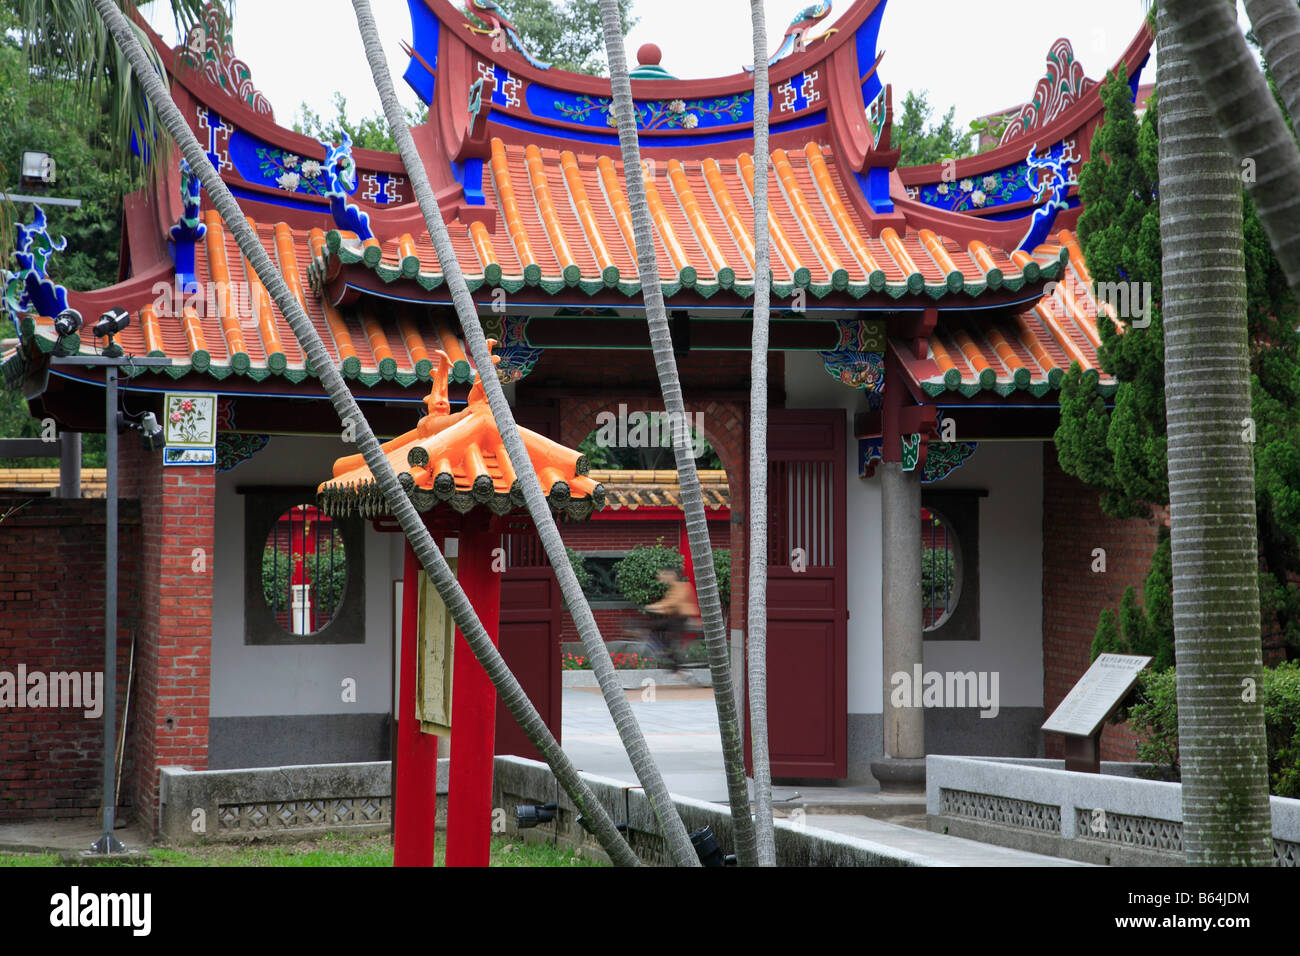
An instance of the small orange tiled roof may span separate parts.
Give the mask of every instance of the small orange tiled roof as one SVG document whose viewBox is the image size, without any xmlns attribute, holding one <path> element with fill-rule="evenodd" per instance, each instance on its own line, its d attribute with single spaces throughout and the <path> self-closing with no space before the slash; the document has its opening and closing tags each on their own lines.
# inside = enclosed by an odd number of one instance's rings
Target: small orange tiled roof
<svg viewBox="0 0 1300 956">
<path fill-rule="evenodd" d="M 600 482 L 605 489 L 607 510 L 614 511 L 624 509 L 634 511 L 642 507 L 669 507 L 683 510 L 677 470 L 593 470 L 588 474 L 592 480 Z M 706 469 L 697 471 L 705 509 L 715 511 L 729 507 L 729 488 L 725 470 Z"/>
<path fill-rule="evenodd" d="M 994 391 L 1004 396 L 1021 389 L 1037 397 L 1059 387 L 1066 371 L 1077 361 L 1085 374 L 1096 376 L 1101 394 L 1109 398 L 1118 387 L 1114 377 L 1102 371 L 1098 354 L 1101 339 L 1096 325 L 1100 307 L 1093 293 L 1093 284 L 1075 235 L 1063 230 L 1034 252 L 1036 257 L 1066 254 L 1069 266 L 1059 280 L 1047 285 L 1044 297 L 1031 308 L 1014 315 L 992 317 L 975 313 L 942 322 L 930 337 L 928 360 L 917 360 L 906 345 L 895 349 L 924 392 L 934 397 L 953 390 L 970 398 L 982 391 Z M 1116 322 L 1116 328 L 1123 334 L 1124 322 Z"/>
<path fill-rule="evenodd" d="M 472 291 L 486 284 L 513 292 L 530 285 L 552 294 L 574 287 L 592 295 L 612 288 L 632 297 L 641 293 L 631 217 L 622 181 L 623 165 L 607 157 L 513 145 L 494 139 L 483 188 L 499 214 L 496 228 L 453 220 L 448 227 L 459 262 Z M 828 148 L 811 141 L 803 149 L 773 150 L 770 188 L 773 294 L 785 298 L 804 287 L 818 297 L 842 290 L 858 297 L 874 292 L 896 297 L 926 294 L 933 298 L 962 293 L 973 298 L 988 290 L 1018 290 L 1028 282 L 1054 278 L 1061 265 L 1059 257 L 1035 254 L 1031 268 L 1011 254 L 975 242 L 966 247 L 924 229 L 903 235 L 888 227 L 874 238 L 844 197 L 844 187 Z M 752 234 L 754 167 L 751 155 L 647 163 L 644 176 L 665 295 L 689 288 L 707 297 L 725 289 L 752 296 L 755 254 Z M 443 274 L 428 237 L 423 235 L 361 241 L 355 234 L 333 230 L 326 234 L 326 250 L 344 264 L 362 263 L 386 282 L 410 279 L 431 290 L 443 284 Z M 316 262 L 313 279 L 329 271 L 329 260 Z"/>
<path fill-rule="evenodd" d="M 415 428 L 381 446 L 402 485 L 418 510 L 425 511 L 443 502 L 462 514 L 480 504 L 500 515 L 524 507 L 524 497 L 491 412 L 481 381 L 476 379 L 465 408 L 451 415 L 446 371 L 437 371 L 426 403 L 428 413 Z M 588 468 L 586 456 L 521 427 L 519 432 L 551 508 L 582 519 L 604 506 L 605 492 L 600 483 L 587 476 Z M 332 478 L 318 487 L 318 504 L 328 515 L 358 514 L 370 518 L 388 514 L 382 490 L 360 454 L 336 460 Z"/>
</svg>

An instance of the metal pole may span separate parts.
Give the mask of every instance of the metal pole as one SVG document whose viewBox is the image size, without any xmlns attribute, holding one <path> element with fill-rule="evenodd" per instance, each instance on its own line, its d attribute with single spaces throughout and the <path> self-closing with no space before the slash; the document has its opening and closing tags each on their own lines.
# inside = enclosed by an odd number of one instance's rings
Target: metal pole
<svg viewBox="0 0 1300 956">
<path fill-rule="evenodd" d="M 60 432 L 60 481 L 59 496 L 64 499 L 81 497 L 82 444 L 80 432 L 66 431 Z"/>
<path fill-rule="evenodd" d="M 101 837 L 90 849 L 97 854 L 124 852 L 125 848 L 114 836 L 115 820 L 115 755 L 117 600 L 118 508 L 117 366 L 109 365 L 105 368 L 106 378 L 105 406 L 107 491 L 106 540 L 105 556 L 106 566 L 104 676 L 105 698 L 104 702 L 103 807 L 103 825 Z"/>
</svg>

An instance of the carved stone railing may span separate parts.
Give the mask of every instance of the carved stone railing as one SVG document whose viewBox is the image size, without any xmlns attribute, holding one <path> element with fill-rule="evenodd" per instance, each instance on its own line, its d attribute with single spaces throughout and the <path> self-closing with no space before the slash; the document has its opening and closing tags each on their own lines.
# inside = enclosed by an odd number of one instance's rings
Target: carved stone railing
<svg viewBox="0 0 1300 956">
<path fill-rule="evenodd" d="M 1102 774 L 1067 773 L 1061 760 L 1012 758 L 931 756 L 927 758 L 927 824 L 932 830 L 1009 847 L 1093 863 L 1119 865 L 1177 865 L 1183 862 L 1182 785 L 1139 777 L 1146 764 L 1102 763 Z M 1300 800 L 1270 797 L 1275 866 L 1300 866 Z"/>
</svg>

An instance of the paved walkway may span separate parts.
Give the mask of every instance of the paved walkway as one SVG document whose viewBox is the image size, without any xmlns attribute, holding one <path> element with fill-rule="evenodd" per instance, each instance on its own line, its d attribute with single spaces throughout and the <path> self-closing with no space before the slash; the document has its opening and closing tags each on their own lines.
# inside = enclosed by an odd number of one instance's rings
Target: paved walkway
<svg viewBox="0 0 1300 956">
<path fill-rule="evenodd" d="M 923 799 L 884 795 L 868 787 L 775 787 L 774 810 L 785 817 L 795 808 L 804 808 L 806 826 L 863 838 L 894 848 L 933 857 L 955 866 L 1078 866 L 1083 864 L 926 831 Z M 659 699 L 652 703 L 633 698 L 630 704 L 671 793 L 719 803 L 727 803 L 717 712 L 712 699 Z M 588 690 L 564 688 L 562 746 L 580 770 L 631 782 L 637 780 L 601 695 Z"/>
</svg>

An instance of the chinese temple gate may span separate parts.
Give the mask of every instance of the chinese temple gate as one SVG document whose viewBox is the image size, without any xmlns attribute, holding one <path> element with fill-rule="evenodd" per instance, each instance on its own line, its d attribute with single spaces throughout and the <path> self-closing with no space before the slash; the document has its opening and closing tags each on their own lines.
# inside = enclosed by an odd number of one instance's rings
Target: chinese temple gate
<svg viewBox="0 0 1300 956">
<path fill-rule="evenodd" d="M 1098 304 L 1074 228 L 1079 214 L 1078 177 L 1103 111 L 1098 89 L 1064 39 L 1050 50 L 1046 73 L 993 150 L 942 165 L 902 168 L 892 140 L 894 97 L 880 43 L 886 0 L 855 0 L 828 31 L 806 23 L 771 66 L 772 341 L 768 585 L 772 763 L 774 776 L 916 784 L 917 762 L 935 746 L 1034 754 L 1057 670 L 1042 590 L 1055 586 L 1042 540 L 1050 534 L 1058 476 L 1050 450 L 1063 374 L 1075 363 L 1110 397 L 1118 385 L 1099 368 Z M 360 759 L 389 734 L 391 634 L 413 627 L 412 563 L 388 537 L 364 528 L 365 603 L 360 630 L 330 636 L 329 654 L 310 663 L 331 680 L 354 669 L 375 687 L 357 716 L 319 698 L 298 675 L 312 634 L 253 634 L 239 606 L 242 544 L 266 532 L 249 517 L 266 488 L 294 489 L 311 506 L 320 474 L 349 452 L 331 405 L 284 321 L 189 171 L 172 164 L 158 185 L 127 198 L 121 283 L 65 297 L 87 316 L 122 306 L 133 322 L 117 339 L 129 354 L 170 356 L 171 368 L 142 370 L 125 385 L 133 405 L 158 405 L 164 392 L 219 393 L 218 467 L 168 466 L 134 451 L 124 493 L 140 497 L 159 535 L 216 547 L 216 573 L 156 550 L 149 601 L 182 587 L 210 631 L 190 630 L 169 601 L 141 620 L 142 654 L 158 686 L 136 720 L 154 727 L 177 714 L 190 746 L 171 751 L 160 732 L 139 735 L 134 805 L 153 814 L 157 767 L 176 762 L 292 760 L 264 736 L 276 727 L 283 743 L 328 737 L 311 759 Z M 608 80 L 550 69 L 506 39 L 476 33 L 449 0 L 409 0 L 412 28 L 406 80 L 430 109 L 414 137 L 520 422 L 563 447 L 577 448 L 603 410 L 660 411 Z M 432 383 L 443 383 L 450 415 L 474 414 L 474 376 L 444 277 L 399 156 L 315 141 L 279 125 L 218 20 L 174 50 L 155 37 L 175 98 L 375 428 L 415 479 L 411 495 L 442 495 L 437 461 L 408 461 L 412 422 Z M 722 460 L 729 489 L 732 642 L 739 662 L 746 604 L 749 356 L 753 279 L 753 77 L 741 71 L 709 81 L 673 79 L 658 48 L 644 47 L 632 80 L 654 238 L 688 410 Z M 495 602 L 502 650 L 544 715 L 558 723 L 558 589 L 527 528 L 493 520 L 456 531 L 504 542 L 511 561 Z M 21 343 L 3 357 L 5 382 L 26 392 L 32 412 L 73 430 L 101 430 L 102 380 L 93 369 L 49 370 L 55 349 L 95 349 L 89 330 L 62 341 L 34 300 L 17 317 Z M 1001 668 L 1014 695 L 1000 724 L 889 706 L 889 674 L 923 665 Z M 942 610 L 918 585 L 937 536 L 922 530 L 922 516 L 944 523 L 943 547 L 959 555 L 965 589 L 946 576 Z M 176 648 L 213 670 L 195 705 L 177 711 Z M 1115 65 L 1136 88 L 1153 39 L 1143 27 Z M 425 762 L 434 756 L 401 709 L 397 734 Z M 290 706 L 274 703 L 273 681 L 293 686 Z M 206 508 L 184 515 L 167 504 L 193 499 Z M 321 500 L 350 481 L 336 468 Z M 499 727 L 498 748 L 525 746 Z M 404 579 L 403 612 L 390 585 Z"/>
</svg>

